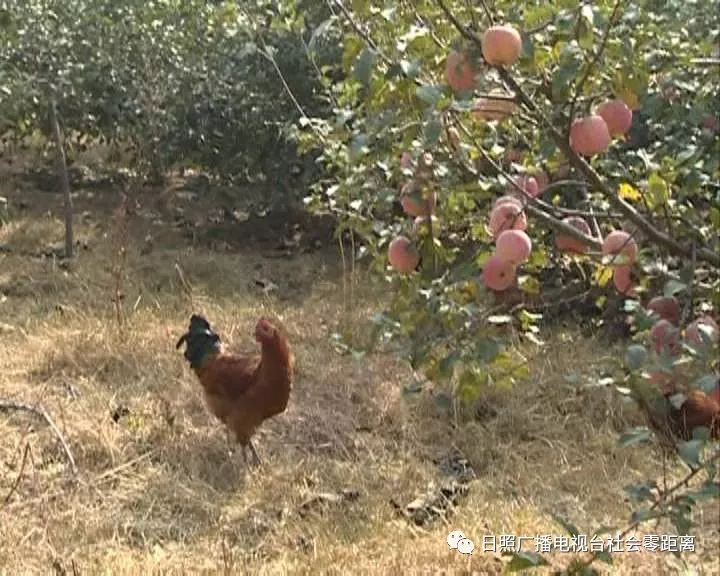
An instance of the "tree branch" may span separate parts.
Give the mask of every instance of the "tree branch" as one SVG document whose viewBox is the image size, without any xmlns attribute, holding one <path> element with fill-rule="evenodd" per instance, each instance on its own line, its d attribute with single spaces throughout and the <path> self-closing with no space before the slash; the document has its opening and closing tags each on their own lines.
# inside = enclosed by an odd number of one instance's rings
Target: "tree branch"
<svg viewBox="0 0 720 576">
<path fill-rule="evenodd" d="M 661 493 L 650 508 L 649 511 L 653 511 L 667 501 L 668 497 L 688 485 L 698 473 L 706 468 L 704 467 L 698 467 L 687 474 L 686 476 L 671 487 Z M 622 540 L 640 525 L 642 521 L 634 521 L 618 535 L 618 539 Z M 580 567 L 589 566 L 599 557 L 600 552 L 593 552 L 588 559 L 584 561 Z M 720 451 L 716 451 L 706 462 L 706 464 L 713 463 L 720 460 Z"/>
<path fill-rule="evenodd" d="M 541 120 L 557 145 L 575 168 L 587 178 L 592 187 L 602 192 L 611 205 L 620 212 L 643 232 L 647 238 L 666 248 L 677 256 L 690 257 L 692 253 L 692 246 L 685 246 L 663 231 L 659 230 L 629 204 L 612 192 L 589 163 L 573 151 L 567 139 L 561 134 L 557 130 L 546 117 L 528 97 L 507 70 L 499 69 L 500 75 L 516 93 L 523 104 Z M 720 254 L 704 248 L 697 250 L 697 258 L 720 267 Z"/>
<path fill-rule="evenodd" d="M 592 187 L 602 192 L 611 205 L 620 212 L 643 232 L 647 238 L 666 248 L 672 253 L 678 256 L 692 257 L 692 246 L 686 246 L 680 243 L 663 231 L 659 230 L 639 213 L 629 204 L 612 192 L 588 162 L 573 151 L 568 141 L 555 127 L 546 116 L 528 96 L 506 68 L 495 67 L 503 80 L 511 89 L 523 105 L 538 118 L 552 137 L 556 144 L 574 167 L 587 179 Z M 461 34 L 481 47 L 481 39 L 465 27 L 452 13 L 443 0 L 435 0 L 451 22 Z M 696 253 L 697 258 L 720 268 L 720 254 L 706 248 L 699 248 Z"/>
<path fill-rule="evenodd" d="M 74 252 L 73 207 L 73 202 L 69 180 L 65 150 L 65 140 L 58 116 L 55 95 L 51 93 L 49 99 L 49 117 L 53 139 L 55 146 L 55 159 L 57 175 L 63 195 L 64 201 L 65 241 L 65 257 L 69 259 L 73 258 Z"/>
<path fill-rule="evenodd" d="M 584 87 L 602 56 L 609 39 L 610 33 L 616 22 L 620 14 L 619 9 L 623 0 L 616 0 L 612 13 L 609 20 L 599 47 L 593 58 L 588 64 L 584 74 L 577 83 L 574 90 L 574 95 L 570 105 L 570 109 L 568 115 L 569 123 L 572 122 L 576 105 Z"/>
<path fill-rule="evenodd" d="M 437 35 L 431 26 L 430 27 L 418 10 L 416 0 L 409 0 L 411 1 L 404 2 L 414 14 L 417 21 L 428 30 L 431 37 L 433 41 L 441 50 L 445 51 L 449 50 L 447 46 Z"/>
<path fill-rule="evenodd" d="M 497 173 L 507 179 L 512 187 L 522 195 L 525 200 L 523 209 L 539 219 L 547 225 L 555 230 L 573 238 L 598 251 L 602 249 L 602 244 L 599 240 L 584 234 L 579 230 L 571 225 L 556 218 L 549 214 L 541 208 L 535 205 L 543 202 L 528 195 L 526 191 L 514 181 L 514 179 L 501 168 L 489 155 L 476 140 L 467 127 L 458 119 L 456 119 L 457 124 L 465 134 L 472 142 L 483 158 Z"/>
<path fill-rule="evenodd" d="M 494 25 L 495 23 L 494 17 L 486 1 L 487 0 L 481 0 L 481 4 L 485 13 L 487 18 L 491 25 Z"/>
<path fill-rule="evenodd" d="M 341 0 L 325 0 L 330 9 L 334 5 L 338 7 L 342 13 L 345 19 L 358 36 L 373 50 L 386 65 L 392 66 L 396 63 L 385 53 L 381 49 L 370 36 L 367 32 L 364 31 L 347 8 L 346 8 Z M 507 96 L 499 94 L 483 94 L 481 93 L 477 96 L 489 100 L 517 101 L 514 96 Z M 432 83 L 432 79 L 424 76 L 422 80 L 416 77 L 413 80 L 416 86 L 422 86 L 423 82 Z M 401 72 L 405 78 L 409 78 L 408 74 Z"/>
</svg>

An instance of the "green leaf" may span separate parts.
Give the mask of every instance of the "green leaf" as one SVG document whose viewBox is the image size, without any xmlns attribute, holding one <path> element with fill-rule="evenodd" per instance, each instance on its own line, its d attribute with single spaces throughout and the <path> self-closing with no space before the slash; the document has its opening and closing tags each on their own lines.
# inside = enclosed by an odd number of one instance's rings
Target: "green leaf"
<svg viewBox="0 0 720 576">
<path fill-rule="evenodd" d="M 335 16 L 331 16 L 331 17 L 325 20 L 318 25 L 313 32 L 310 39 L 308 43 L 308 50 L 313 51 L 318 40 L 320 38 L 326 33 L 330 30 L 335 20 Z"/>
<path fill-rule="evenodd" d="M 442 130 L 442 124 L 439 118 L 434 114 L 425 124 L 423 132 L 426 147 L 431 148 L 437 144 Z"/>
<path fill-rule="evenodd" d="M 492 363 L 502 351 L 502 347 L 501 343 L 494 339 L 490 338 L 481 338 L 476 343 L 474 347 L 474 351 L 478 358 L 480 360 L 485 363 Z"/>
<path fill-rule="evenodd" d="M 631 515 L 631 522 L 636 523 L 640 523 L 657 518 L 661 515 L 661 512 L 654 510 L 644 509 L 634 511 Z"/>
<path fill-rule="evenodd" d="M 674 296 L 679 293 L 687 289 L 687 284 L 681 282 L 674 279 L 669 279 L 664 286 L 663 293 L 665 297 L 669 297 Z"/>
<path fill-rule="evenodd" d="M 647 195 L 647 203 L 650 208 L 655 208 L 666 204 L 669 199 L 669 188 L 667 183 L 658 173 L 654 173 L 648 178 Z"/>
<path fill-rule="evenodd" d="M 696 469 L 701 466 L 700 455 L 705 443 L 704 441 L 695 439 L 696 440 L 684 441 L 680 441 L 678 444 L 678 452 L 681 459 L 692 469 Z"/>
<path fill-rule="evenodd" d="M 366 155 L 370 152 L 369 143 L 369 138 L 367 134 L 361 134 L 356 135 L 353 139 L 350 145 L 349 154 L 352 159 L 356 160 L 362 156 Z"/>
<path fill-rule="evenodd" d="M 407 78 L 412 79 L 416 78 L 419 75 L 421 63 L 420 60 L 415 59 L 411 61 L 404 59 L 400 60 L 400 68 L 403 73 Z"/>
<path fill-rule="evenodd" d="M 698 426 L 692 429 L 692 439 L 706 442 L 711 439 L 711 431 L 709 427 L 703 426 Z"/>
<path fill-rule="evenodd" d="M 369 85 L 372 73 L 377 57 L 374 51 L 366 47 L 362 51 L 356 60 L 353 72 L 354 77 L 364 85 Z"/>
<path fill-rule="evenodd" d="M 648 313 L 646 309 L 640 306 L 635 311 L 634 316 L 635 326 L 638 331 L 642 331 L 650 329 L 657 321 L 657 317 L 652 314 Z"/>
<path fill-rule="evenodd" d="M 476 369 L 472 369 L 464 371 L 459 380 L 456 392 L 457 395 L 460 400 L 465 403 L 471 403 L 477 400 L 482 390 L 483 385 L 487 382 L 488 377 L 487 373 L 482 373 Z"/>
<path fill-rule="evenodd" d="M 441 360 L 438 367 L 439 372 L 441 376 L 448 377 L 452 375 L 454 367 L 461 356 L 460 351 L 454 351 L 448 355 Z"/>
<path fill-rule="evenodd" d="M 397 321 L 386 313 L 381 312 L 377 313 L 371 317 L 371 322 L 377 326 L 384 327 L 389 329 L 396 330 L 400 328 L 401 326 Z"/>
<path fill-rule="evenodd" d="M 631 299 L 626 299 L 623 306 L 624 311 L 629 312 L 636 312 L 644 309 L 639 301 Z"/>
<path fill-rule="evenodd" d="M 687 285 L 692 284 L 695 272 L 695 268 L 691 262 L 681 268 L 678 274 L 680 278 L 680 281 Z"/>
<path fill-rule="evenodd" d="M 440 393 L 436 395 L 434 400 L 436 406 L 440 409 L 444 411 L 449 411 L 452 406 L 452 398 L 448 395 L 444 393 Z"/>
<path fill-rule="evenodd" d="M 413 382 L 403 386 L 402 391 L 402 396 L 410 396 L 418 394 L 423 391 L 423 385 L 419 382 Z"/>
<path fill-rule="evenodd" d="M 648 352 L 644 346 L 636 344 L 628 346 L 625 357 L 625 363 L 631 371 L 636 371 L 643 367 L 648 357 Z"/>
<path fill-rule="evenodd" d="M 560 526 L 562 526 L 565 531 L 572 536 L 576 536 L 580 534 L 580 533 L 577 527 L 573 525 L 570 521 L 559 515 L 553 514 L 552 517 Z"/>
<path fill-rule="evenodd" d="M 720 208 L 711 207 L 710 212 L 710 221 L 715 229 L 720 229 Z"/>
<path fill-rule="evenodd" d="M 594 14 L 591 5 L 585 4 L 581 10 L 581 18 L 578 24 L 578 28 L 579 36 L 578 40 L 581 47 L 586 50 L 590 50 L 592 48 L 594 39 L 594 28 L 593 24 L 594 20 Z"/>
<path fill-rule="evenodd" d="M 650 429 L 646 427 L 636 427 L 627 432 L 622 434 L 619 440 L 619 444 L 621 447 L 625 447 L 640 443 L 648 442 L 652 437 L 652 433 Z"/>
<path fill-rule="evenodd" d="M 503 555 L 511 555 L 511 559 L 505 568 L 509 572 L 517 572 L 531 568 L 549 565 L 548 561 L 541 555 L 533 552 L 516 552 L 512 553 L 508 552 L 504 552 Z"/>
<path fill-rule="evenodd" d="M 613 565 L 613 559 L 611 555 L 608 551 L 599 551 L 601 552 L 597 552 L 595 557 L 599 560 L 609 565 Z"/>
<path fill-rule="evenodd" d="M 697 502 L 712 499 L 720 498 L 720 482 L 714 482 L 711 480 L 706 480 L 706 482 L 698 489 L 686 493 L 685 495 Z"/>
<path fill-rule="evenodd" d="M 617 531 L 617 527 L 616 526 L 606 525 L 601 525 L 601 526 L 597 528 L 594 532 L 592 536 L 594 537 L 612 533 Z"/>
<path fill-rule="evenodd" d="M 248 56 L 254 55 L 258 50 L 257 45 L 253 42 L 246 42 L 243 46 L 242 50 L 240 51 L 238 55 L 240 58 L 244 58 Z"/>
<path fill-rule="evenodd" d="M 594 14 L 592 9 L 592 5 L 584 4 L 581 10 L 581 16 L 586 23 L 591 27 L 594 25 Z"/>
<path fill-rule="evenodd" d="M 552 83 L 552 93 L 554 98 L 563 99 L 569 95 L 570 89 L 578 75 L 580 69 L 584 60 L 584 55 L 578 44 L 566 44 L 561 50 L 557 70 L 553 76 Z"/>
<path fill-rule="evenodd" d="M 580 376 L 576 373 L 572 373 L 565 376 L 564 375 L 564 380 L 568 383 L 575 386 L 580 386 L 578 385 L 582 384 L 582 380 Z"/>
<path fill-rule="evenodd" d="M 708 374 L 698 379 L 695 383 L 695 387 L 701 390 L 707 394 L 711 393 L 720 383 L 720 375 L 714 374 Z"/>
<path fill-rule="evenodd" d="M 416 87 L 416 94 L 419 99 L 430 106 L 434 108 L 442 96 L 442 92 L 439 87 L 432 85 L 421 85 Z"/>
<path fill-rule="evenodd" d="M 555 13 L 555 9 L 553 5 L 549 3 L 545 4 L 544 3 L 537 6 L 528 5 L 523 11 L 523 19 L 525 28 L 533 28 L 537 27 L 541 24 L 552 19 Z"/>
<path fill-rule="evenodd" d="M 654 498 L 654 490 L 657 490 L 657 484 L 654 482 L 643 482 L 638 484 L 631 484 L 624 487 L 625 491 L 634 502 L 652 501 Z"/>
<path fill-rule="evenodd" d="M 693 526 L 693 522 L 685 511 L 679 511 L 670 514 L 670 518 L 678 533 L 679 534 L 688 534 Z"/>
</svg>

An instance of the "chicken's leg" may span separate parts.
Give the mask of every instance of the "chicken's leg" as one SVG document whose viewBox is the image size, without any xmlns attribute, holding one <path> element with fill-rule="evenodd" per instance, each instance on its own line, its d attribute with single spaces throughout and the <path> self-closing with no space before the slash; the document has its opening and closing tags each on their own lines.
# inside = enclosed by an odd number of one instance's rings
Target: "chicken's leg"
<svg viewBox="0 0 720 576">
<path fill-rule="evenodd" d="M 251 441 L 247 443 L 249 444 L 242 445 L 242 451 L 244 462 L 247 468 L 254 466 L 260 465 L 261 463 L 260 459 L 254 446 Z M 252 466 L 251 464 L 248 458 L 248 446 L 253 456 L 253 461 Z"/>
<path fill-rule="evenodd" d="M 263 463 L 260 459 L 260 455 L 259 457 L 256 449 L 255 451 L 255 446 L 252 442 L 252 440 L 248 440 L 247 446 L 243 446 L 243 454 L 245 457 L 245 463 L 248 464 L 247 453 L 247 448 L 249 447 L 252 453 L 255 467 Z"/>
<path fill-rule="evenodd" d="M 226 434 L 228 446 L 228 453 L 231 458 L 235 453 L 235 446 L 237 441 L 233 436 L 231 431 L 226 429 Z"/>
<path fill-rule="evenodd" d="M 248 444 L 255 460 L 256 465 L 260 465 L 261 464 L 261 460 L 252 442 L 252 440 L 249 440 Z"/>
</svg>

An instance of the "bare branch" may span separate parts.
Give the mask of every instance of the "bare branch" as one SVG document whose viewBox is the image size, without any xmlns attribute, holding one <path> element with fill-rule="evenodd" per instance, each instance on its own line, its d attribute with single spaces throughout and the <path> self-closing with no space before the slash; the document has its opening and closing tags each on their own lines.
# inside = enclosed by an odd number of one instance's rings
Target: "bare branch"
<svg viewBox="0 0 720 576">
<path fill-rule="evenodd" d="M 271 63 L 282 84 L 284 90 L 302 118 L 306 120 L 321 142 L 325 145 L 326 141 L 324 136 L 307 115 L 286 80 L 277 62 L 258 28 L 257 37 L 261 45 L 261 49 L 257 52 Z M 251 13 L 248 11 L 244 13 L 254 25 L 255 19 Z"/>
<path fill-rule="evenodd" d="M 0 400 L 0 411 L 21 411 L 41 417 L 50 427 L 60 442 L 72 471 L 73 475 L 77 475 L 78 471 L 74 458 L 67 442 L 52 418 L 46 410 L 41 405 L 33 406 L 26 403 L 7 400 Z"/>
<path fill-rule="evenodd" d="M 481 4 L 490 24 L 494 26 L 495 22 L 492 12 L 489 7 L 486 1 L 487 0 L 481 0 Z"/>
<path fill-rule="evenodd" d="M 319 79 L 323 79 L 323 74 L 318 66 L 315 58 L 309 45 L 304 38 L 303 34 L 299 34 L 300 40 L 302 41 L 303 45 L 306 55 L 317 75 Z M 331 91 L 326 91 L 327 95 L 333 106 L 338 107 L 338 102 L 334 95 Z"/>
<path fill-rule="evenodd" d="M 327 0 L 328 4 L 332 1 L 340 10 L 343 14 L 345 18 L 357 34 L 364 40 L 366 44 L 376 52 L 388 65 L 392 65 L 393 61 L 383 53 L 377 45 L 367 33 L 363 31 L 359 24 L 354 19 L 352 15 L 344 5 L 343 0 Z"/>
<path fill-rule="evenodd" d="M 436 0 L 436 2 L 456 29 L 458 30 L 463 37 L 476 43 L 481 49 L 482 45 L 480 38 L 462 24 L 447 6 L 443 0 Z M 492 14 L 484 2 L 483 5 L 489 20 L 493 22 Z"/>
<path fill-rule="evenodd" d="M 180 262 L 176 262 L 174 267 L 179 278 L 183 289 L 188 297 L 191 307 L 193 307 L 193 291 L 191 286 L 186 279 L 182 269 L 179 263 Z"/>
<path fill-rule="evenodd" d="M 63 195 L 64 201 L 65 237 L 65 257 L 69 259 L 74 257 L 73 205 L 73 202 L 69 180 L 65 150 L 65 140 L 58 116 L 57 110 L 57 106 L 54 94 L 50 94 L 49 115 L 55 148 L 55 159 L 57 175 Z"/>
<path fill-rule="evenodd" d="M 16 490 L 24 473 L 25 466 L 30 449 L 30 444 L 27 442 L 23 451 L 23 453 L 20 468 L 17 476 L 9 492 L 3 501 L 3 505 L 7 504 Z"/>
<path fill-rule="evenodd" d="M 420 13 L 417 7 L 416 0 L 409 0 L 411 1 L 404 2 L 410 9 L 413 13 L 417 21 L 428 30 L 432 40 L 441 50 L 446 51 L 448 48 L 446 44 L 438 37 L 434 30 L 426 21 Z"/>
<path fill-rule="evenodd" d="M 697 58 L 690 61 L 692 64 L 696 64 L 702 66 L 720 66 L 720 58 Z"/>
<path fill-rule="evenodd" d="M 574 95 L 570 105 L 570 109 L 568 115 L 569 123 L 572 122 L 576 105 L 584 87 L 602 56 L 605 50 L 611 31 L 617 22 L 620 15 L 620 7 L 623 0 L 616 0 L 615 4 L 599 47 L 593 58 L 588 64 L 584 74 L 577 83 L 574 90 Z"/>
</svg>

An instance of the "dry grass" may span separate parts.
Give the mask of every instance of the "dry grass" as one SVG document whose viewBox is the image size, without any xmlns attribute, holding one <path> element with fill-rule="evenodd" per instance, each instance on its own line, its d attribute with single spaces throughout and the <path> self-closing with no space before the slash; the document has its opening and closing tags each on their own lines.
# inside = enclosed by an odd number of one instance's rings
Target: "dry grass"
<svg viewBox="0 0 720 576">
<path fill-rule="evenodd" d="M 468 559 L 448 550 L 444 537 L 458 527 L 479 543 L 485 534 L 561 534 L 550 512 L 565 514 L 586 533 L 602 524 L 624 525 L 631 509 L 621 498 L 623 484 L 659 473 L 657 455 L 640 449 L 618 449 L 617 434 L 637 415 L 605 388 L 581 388 L 564 380 L 568 372 L 593 380 L 592 362 L 600 354 L 616 353 L 575 335 L 553 334 L 546 349 L 526 351 L 532 356 L 532 378 L 513 391 L 489 393 L 482 419 L 461 418 L 458 428 L 426 398 L 408 402 L 399 393 L 412 376 L 406 365 L 386 355 L 374 354 L 359 360 L 336 353 L 328 337 L 344 318 L 336 263 L 321 252 L 290 261 L 266 260 L 253 253 L 215 253 L 186 246 L 158 246 L 148 255 L 139 255 L 143 235 L 130 245 L 124 296 L 126 322 L 121 333 L 114 320 L 110 243 L 103 236 L 109 221 L 79 226 L 90 245 L 72 271 L 48 261 L 0 253 L 0 397 L 42 404 L 52 414 L 72 448 L 80 473 L 74 482 L 55 437 L 43 423 L 19 412 L 0 413 L 0 574 L 38 573 L 127 574 L 171 573 L 336 574 L 501 574 L 502 563 L 496 555 L 477 551 Z M 258 444 L 266 465 L 248 474 L 238 453 L 230 457 L 224 433 L 205 410 L 197 384 L 174 345 L 193 308 L 205 312 L 223 335 L 241 348 L 252 346 L 251 327 L 260 312 L 278 314 L 288 329 L 298 360 L 297 383 L 289 411 L 262 427 Z M 460 451 L 478 474 L 452 517 L 419 529 L 398 516 L 390 500 L 406 503 L 443 476 L 436 460 Z M 0 244 L 31 251 L 60 236 L 59 222 L 30 216 L 0 230 Z M 717 573 L 718 509 L 707 509 L 700 516 L 700 551 L 684 558 L 699 574 Z M 621 554 L 617 574 L 681 574 L 681 563 L 668 554 Z M 302 505 L 313 493 L 358 490 L 359 499 L 305 512 Z M 352 319 L 359 326 L 368 319 L 378 299 L 359 292 Z M 266 297 L 252 283 L 258 275 L 279 285 L 278 293 Z M 193 305 L 184 292 L 173 264 L 178 261 L 193 287 Z M 116 423 L 111 414 L 121 405 L 130 411 Z M 21 460 L 27 445 L 27 459 L 21 475 Z M 570 559 L 559 554 L 558 566 Z"/>
</svg>

